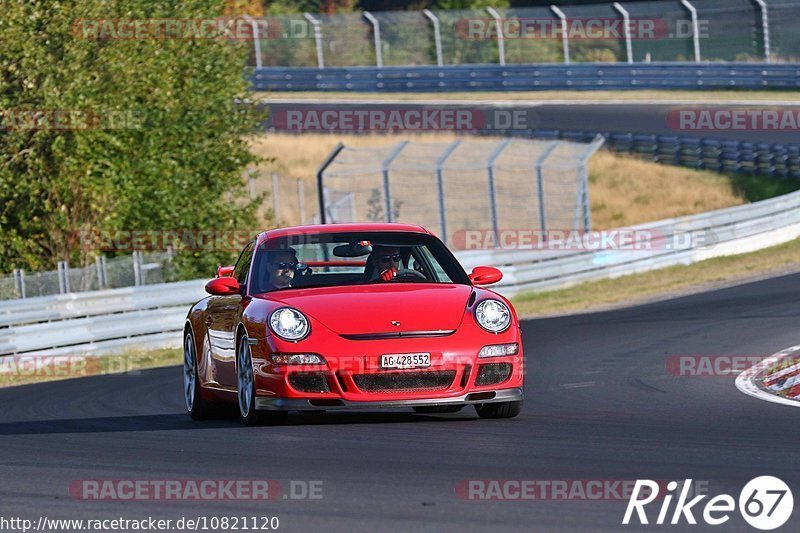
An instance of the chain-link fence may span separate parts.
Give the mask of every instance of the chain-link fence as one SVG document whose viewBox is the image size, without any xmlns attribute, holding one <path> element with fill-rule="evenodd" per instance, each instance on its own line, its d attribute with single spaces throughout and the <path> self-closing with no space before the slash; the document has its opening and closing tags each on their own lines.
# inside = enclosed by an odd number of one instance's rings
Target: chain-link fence
<svg viewBox="0 0 800 533">
<path fill-rule="evenodd" d="M 316 193 L 316 184 L 309 175 L 308 179 L 293 178 L 273 172 L 254 176 L 249 176 L 248 181 L 249 196 L 254 199 L 259 195 L 264 195 L 262 205 L 264 212 L 271 212 L 275 225 L 280 226 L 293 226 L 317 223 L 319 219 L 319 210 L 318 197 Z"/>
<path fill-rule="evenodd" d="M 82 267 L 71 267 L 65 262 L 59 262 L 57 270 L 51 271 L 28 273 L 20 269 L 16 270 L 10 275 L 0 276 L 0 300 L 37 297 L 78 292 L 155 284 L 177 280 L 172 264 L 173 255 L 169 252 L 155 252 L 151 253 L 135 252 L 130 255 L 111 258 L 100 256 L 96 257 L 95 264 Z"/>
<path fill-rule="evenodd" d="M 447 65 L 506 63 L 527 64 L 531 63 L 688 61 L 791 62 L 800 59 L 800 0 L 640 0 L 580 5 L 495 9 L 365 12 L 328 14 L 301 14 L 271 18 L 267 21 L 278 31 L 266 31 L 256 40 L 254 56 L 262 57 L 263 66 L 301 67 Z"/>
<path fill-rule="evenodd" d="M 326 223 L 365 222 L 403 222 L 421 225 L 437 233 L 445 242 L 458 248 L 457 236 L 471 230 L 497 235 L 501 229 L 560 230 L 588 230 L 591 226 L 586 165 L 589 159 L 603 143 L 603 137 L 589 143 L 514 139 L 492 140 L 458 140 L 448 143 L 401 142 L 396 145 L 372 148 L 337 147 L 336 155 L 321 174 Z"/>
</svg>

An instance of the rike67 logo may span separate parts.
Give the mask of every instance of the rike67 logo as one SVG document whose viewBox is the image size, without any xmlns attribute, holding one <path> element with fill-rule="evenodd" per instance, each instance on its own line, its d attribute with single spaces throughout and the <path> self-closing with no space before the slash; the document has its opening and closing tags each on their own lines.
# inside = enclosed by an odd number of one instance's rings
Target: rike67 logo
<svg viewBox="0 0 800 533">
<path fill-rule="evenodd" d="M 749 481 L 742 490 L 738 499 L 738 509 L 745 521 L 753 527 L 762 530 L 773 530 L 785 524 L 792 515 L 793 507 L 793 495 L 788 485 L 778 478 L 770 476 L 760 476 Z M 709 495 L 702 494 L 689 499 L 692 480 L 686 480 L 682 485 L 673 480 L 667 484 L 667 492 L 662 501 L 655 524 L 661 525 L 668 523 L 674 525 L 684 522 L 693 525 L 698 524 L 694 513 L 700 513 L 706 524 L 714 526 L 726 524 L 737 507 L 737 503 L 733 496 L 726 494 L 717 495 L 706 501 L 704 506 L 698 505 Z M 645 525 L 650 523 L 645 508 L 659 497 L 659 483 L 651 480 L 637 480 L 627 506 L 622 524 L 629 525 L 634 514 L 639 523 Z M 676 495 L 677 500 L 670 517 L 672 502 Z M 680 486 L 679 496 L 677 490 Z"/>
</svg>

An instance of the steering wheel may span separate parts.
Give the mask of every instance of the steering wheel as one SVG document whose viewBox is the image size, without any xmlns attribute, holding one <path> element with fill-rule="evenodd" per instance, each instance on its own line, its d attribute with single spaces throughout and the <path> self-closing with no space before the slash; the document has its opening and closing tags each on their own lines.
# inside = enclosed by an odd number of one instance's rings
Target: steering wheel
<svg viewBox="0 0 800 533">
<path fill-rule="evenodd" d="M 398 269 L 396 275 L 391 281 L 412 281 L 416 279 L 422 279 L 427 280 L 427 277 L 422 273 L 416 270 L 410 269 Z"/>
</svg>

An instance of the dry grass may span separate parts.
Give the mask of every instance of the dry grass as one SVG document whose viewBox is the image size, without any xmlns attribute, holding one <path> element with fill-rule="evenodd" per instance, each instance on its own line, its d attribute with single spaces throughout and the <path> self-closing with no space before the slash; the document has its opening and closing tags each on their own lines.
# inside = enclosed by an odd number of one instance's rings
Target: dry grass
<svg viewBox="0 0 800 533">
<path fill-rule="evenodd" d="M 570 288 L 553 291 L 522 294 L 514 298 L 514 305 L 520 316 L 529 317 L 582 311 L 627 305 L 710 289 L 760 277 L 800 271 L 800 239 L 785 244 L 746 254 L 711 259 L 687 266 L 677 266 L 644 273 L 584 283 Z"/>
<path fill-rule="evenodd" d="M 659 164 L 601 150 L 590 161 L 590 199 L 594 229 L 607 229 L 656 220 L 693 214 L 746 203 L 746 199 L 735 188 L 728 177 L 709 171 L 701 171 Z"/>
<path fill-rule="evenodd" d="M 255 100 L 266 99 L 352 100 L 405 100 L 409 101 L 464 100 L 474 101 L 481 100 L 492 102 L 512 100 L 528 100 L 535 101 L 564 100 L 593 102 L 614 101 L 690 101 L 715 103 L 737 101 L 762 101 L 769 103 L 784 101 L 789 102 L 800 102 L 800 93 L 788 91 L 747 91 L 741 90 L 719 91 L 678 91 L 656 90 L 631 90 L 629 91 L 570 91 L 476 92 L 419 93 L 366 93 L 344 92 L 293 92 L 255 93 L 250 96 Z"/>
<path fill-rule="evenodd" d="M 634 158 L 601 151 L 590 162 L 590 196 L 594 228 L 601 229 L 625 226 L 638 223 L 692 214 L 745 203 L 745 197 L 736 190 L 729 178 L 710 172 L 658 164 Z M 268 192 L 272 190 L 271 172 L 290 179 L 282 179 L 279 201 L 281 205 L 280 222 L 284 224 L 299 224 L 296 178 L 305 184 L 307 213 L 316 212 L 315 179 L 317 168 L 340 140 L 351 147 L 373 147 L 395 144 L 405 137 L 389 135 L 348 135 L 306 134 L 300 135 L 277 133 L 257 136 L 250 140 L 254 153 L 271 160 L 259 166 L 260 177 L 256 184 L 257 192 Z M 409 137 L 416 141 L 427 142 L 448 142 L 456 138 L 451 134 L 427 134 Z M 272 207 L 272 197 L 265 199 L 265 207 Z"/>
</svg>

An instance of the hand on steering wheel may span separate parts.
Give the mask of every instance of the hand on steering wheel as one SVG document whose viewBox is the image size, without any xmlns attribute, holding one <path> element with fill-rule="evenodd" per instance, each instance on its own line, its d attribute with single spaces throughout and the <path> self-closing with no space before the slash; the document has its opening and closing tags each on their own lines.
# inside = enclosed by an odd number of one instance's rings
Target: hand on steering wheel
<svg viewBox="0 0 800 533">
<path fill-rule="evenodd" d="M 385 270 L 381 272 L 379 276 L 381 280 L 386 281 L 392 281 L 397 275 L 397 269 L 396 269 L 392 267 Z"/>
</svg>

